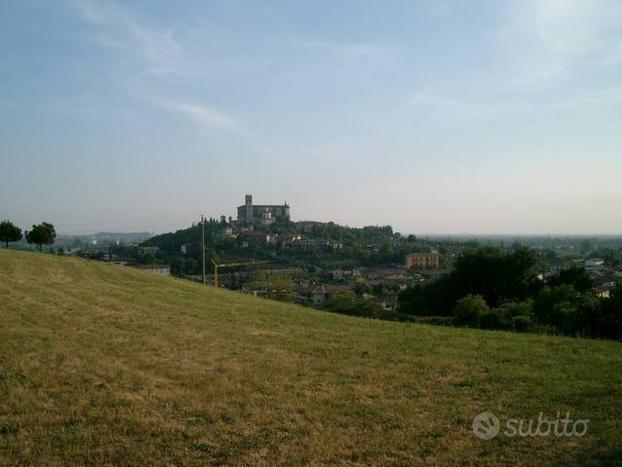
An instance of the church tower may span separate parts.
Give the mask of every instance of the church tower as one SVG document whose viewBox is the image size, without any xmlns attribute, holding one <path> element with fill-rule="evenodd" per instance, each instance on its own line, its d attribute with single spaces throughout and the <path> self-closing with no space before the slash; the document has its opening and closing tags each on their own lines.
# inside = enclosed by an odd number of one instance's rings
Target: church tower
<svg viewBox="0 0 622 467">
<path fill-rule="evenodd" d="M 245 197 L 245 221 L 247 225 L 249 225 L 253 223 L 253 218 L 252 199 L 252 195 L 250 194 L 246 194 Z"/>
</svg>

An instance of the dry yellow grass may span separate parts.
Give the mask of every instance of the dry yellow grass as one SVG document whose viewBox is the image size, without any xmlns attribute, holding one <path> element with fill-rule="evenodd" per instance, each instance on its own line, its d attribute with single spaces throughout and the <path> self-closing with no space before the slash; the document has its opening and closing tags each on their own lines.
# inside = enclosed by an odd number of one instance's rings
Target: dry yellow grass
<svg viewBox="0 0 622 467">
<path fill-rule="evenodd" d="M 616 463 L 622 460 L 622 347 L 621 343 L 445 328 L 357 319 L 249 297 L 180 280 L 157 277 L 136 270 L 74 259 L 0 250 L 0 464 L 113 464 L 324 464 L 532 464 Z M 470 430 L 474 415 L 488 409 L 501 417 L 534 418 L 541 411 L 550 417 L 569 410 L 574 418 L 590 418 L 589 433 L 582 438 L 510 438 L 501 436 L 486 442 L 475 437 Z"/>
</svg>

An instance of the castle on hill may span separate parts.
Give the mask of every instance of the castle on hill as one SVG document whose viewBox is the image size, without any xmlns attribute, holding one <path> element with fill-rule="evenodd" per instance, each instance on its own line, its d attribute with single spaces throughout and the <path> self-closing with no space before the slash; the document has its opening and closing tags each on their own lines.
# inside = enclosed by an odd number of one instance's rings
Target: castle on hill
<svg viewBox="0 0 622 467">
<path fill-rule="evenodd" d="M 239 226 L 264 226 L 269 225 L 277 221 L 286 220 L 290 220 L 290 207 L 286 202 L 281 205 L 253 205 L 252 194 L 247 194 L 245 197 L 245 204 L 237 208 L 237 220 Z"/>
</svg>

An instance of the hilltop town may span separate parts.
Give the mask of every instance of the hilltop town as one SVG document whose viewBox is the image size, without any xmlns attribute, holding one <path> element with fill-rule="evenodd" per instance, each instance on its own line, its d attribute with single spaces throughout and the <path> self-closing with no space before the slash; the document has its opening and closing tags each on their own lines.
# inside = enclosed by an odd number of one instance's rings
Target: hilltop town
<svg viewBox="0 0 622 467">
<path fill-rule="evenodd" d="M 287 203 L 255 205 L 251 194 L 245 196 L 245 203 L 237 208 L 237 218 L 223 216 L 206 221 L 206 246 L 208 266 L 207 281 L 228 288 L 256 295 L 320 307 L 324 307 L 341 294 L 354 294 L 364 302 L 370 314 L 395 310 L 399 290 L 440 274 L 447 267 L 433 242 L 419 241 L 414 236 L 404 237 L 397 233 L 389 226 L 347 227 L 328 222 L 291 220 L 291 208 Z M 163 259 L 168 262 L 172 274 L 199 280 L 201 267 L 199 225 L 188 229 L 155 237 L 143 243 L 140 249 L 141 254 Z"/>
<path fill-rule="evenodd" d="M 214 285 L 259 296 L 373 317 L 396 318 L 400 306 L 400 292 L 430 283 L 449 272 L 460 254 L 482 245 L 497 245 L 508 251 L 518 247 L 517 238 L 421 238 L 396 232 L 389 226 L 348 227 L 333 223 L 307 220 L 293 221 L 291 208 L 287 202 L 280 204 L 254 204 L 252 195 L 247 194 L 235 217 L 222 215 L 174 232 L 150 237 L 145 234 L 122 236 L 101 234 L 87 242 L 67 239 L 57 242 L 57 247 L 64 253 L 135 266 L 156 274 L 173 275 L 196 281 L 203 281 L 202 227 L 205 233 L 205 281 Z M 606 298 L 610 290 L 622 276 L 622 240 L 615 238 L 571 238 L 526 237 L 519 239 L 520 244 L 529 246 L 537 253 L 539 276 L 544 279 L 572 266 L 583 266 L 593 279 L 596 294 Z"/>
</svg>

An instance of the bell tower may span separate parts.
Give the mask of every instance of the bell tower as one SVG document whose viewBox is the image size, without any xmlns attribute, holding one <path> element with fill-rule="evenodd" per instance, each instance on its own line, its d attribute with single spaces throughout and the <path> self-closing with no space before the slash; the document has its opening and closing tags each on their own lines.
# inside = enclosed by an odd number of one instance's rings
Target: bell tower
<svg viewBox="0 0 622 467">
<path fill-rule="evenodd" d="M 253 223 L 253 218 L 252 211 L 253 213 L 252 204 L 252 194 L 246 194 L 245 197 L 245 221 L 247 225 L 249 225 Z"/>
</svg>

